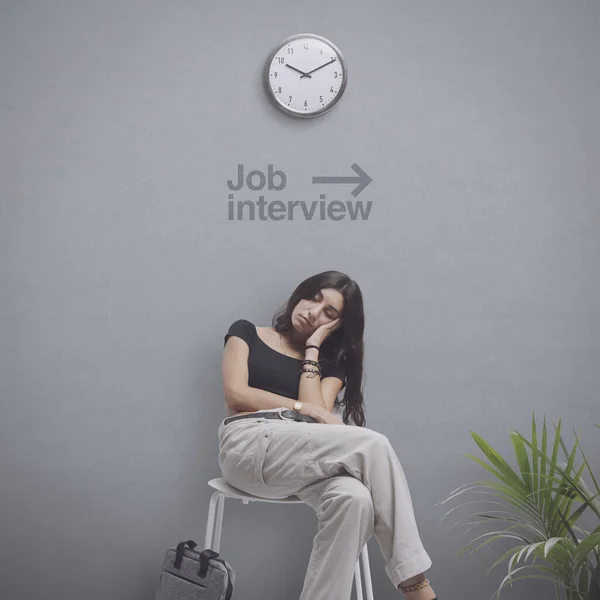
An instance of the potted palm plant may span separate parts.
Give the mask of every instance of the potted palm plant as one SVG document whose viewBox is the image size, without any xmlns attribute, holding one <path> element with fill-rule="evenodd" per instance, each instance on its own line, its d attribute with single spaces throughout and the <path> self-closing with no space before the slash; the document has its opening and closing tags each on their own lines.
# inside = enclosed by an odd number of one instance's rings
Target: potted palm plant
<svg viewBox="0 0 600 600">
<path fill-rule="evenodd" d="M 513 546 L 498 558 L 489 570 L 504 562 L 508 568 L 494 595 L 499 600 L 501 591 L 505 586 L 521 579 L 532 578 L 548 579 L 554 582 L 557 600 L 600 600 L 600 488 L 577 436 L 573 446 L 569 451 L 561 434 L 561 421 L 554 425 L 554 439 L 549 443 L 545 416 L 540 440 L 534 413 L 530 440 L 514 430 L 510 434 L 517 466 L 513 468 L 496 450 L 480 436 L 471 431 L 473 438 L 487 460 L 467 455 L 494 476 L 495 481 L 480 481 L 460 487 L 438 505 L 444 504 L 466 494 L 493 494 L 494 500 L 480 501 L 502 506 L 501 510 L 488 510 L 467 515 L 457 522 L 475 518 L 474 525 L 493 522 L 495 530 L 478 535 L 459 551 L 459 555 L 471 548 L 472 554 L 484 547 L 491 547 L 497 540 L 506 540 Z M 577 523 L 585 512 L 593 524 L 591 531 L 582 529 Z M 454 507 L 444 515 L 443 519 L 460 507 L 473 502 L 467 502 Z M 582 458 L 577 461 L 578 447 Z M 559 458 L 559 450 L 563 453 L 564 460 Z M 584 474 L 591 482 L 590 486 L 585 480 Z"/>
</svg>

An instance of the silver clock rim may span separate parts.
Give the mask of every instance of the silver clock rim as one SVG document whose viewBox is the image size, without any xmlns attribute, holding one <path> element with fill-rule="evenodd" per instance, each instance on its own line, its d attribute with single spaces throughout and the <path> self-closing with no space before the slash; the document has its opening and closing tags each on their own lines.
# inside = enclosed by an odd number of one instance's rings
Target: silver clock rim
<svg viewBox="0 0 600 600">
<path fill-rule="evenodd" d="M 281 41 L 270 53 L 265 64 L 263 71 L 263 84 L 272 102 L 278 108 L 289 115 L 301 118 L 311 118 L 322 115 L 330 110 L 335 106 L 342 96 L 345 90 L 347 83 L 347 68 L 345 60 L 338 47 L 328 39 L 320 35 L 309 33 L 299 33 L 288 37 Z M 307 37 L 319 40 L 327 44 L 334 50 L 337 55 L 342 68 L 343 80 L 337 95 L 327 107 L 308 113 L 298 111 L 290 109 L 278 101 L 270 85 L 269 72 L 270 66 L 276 54 L 286 45 L 294 40 Z"/>
</svg>

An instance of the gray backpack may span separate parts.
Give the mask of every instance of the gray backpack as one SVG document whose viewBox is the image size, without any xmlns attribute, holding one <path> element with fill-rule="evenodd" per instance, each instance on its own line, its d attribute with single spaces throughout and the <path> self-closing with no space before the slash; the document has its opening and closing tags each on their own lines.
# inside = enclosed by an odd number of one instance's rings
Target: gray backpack
<svg viewBox="0 0 600 600">
<path fill-rule="evenodd" d="M 230 600 L 232 596 L 235 582 L 235 573 L 231 566 L 224 560 L 220 558 L 218 553 L 210 549 L 199 551 L 193 550 L 198 545 L 192 540 L 178 543 L 177 548 L 169 548 L 167 551 L 157 589 L 155 600 Z M 186 544 L 190 549 L 185 548 Z"/>
</svg>

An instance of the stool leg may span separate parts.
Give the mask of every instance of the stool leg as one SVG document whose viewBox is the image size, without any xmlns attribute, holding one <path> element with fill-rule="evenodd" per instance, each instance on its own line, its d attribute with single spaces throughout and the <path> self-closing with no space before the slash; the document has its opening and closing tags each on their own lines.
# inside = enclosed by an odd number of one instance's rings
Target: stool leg
<svg viewBox="0 0 600 600">
<path fill-rule="evenodd" d="M 210 500 L 207 520 L 205 537 L 204 548 L 214 549 L 214 545 L 215 541 L 214 537 L 215 531 L 215 526 L 218 522 L 219 516 L 222 521 L 222 508 L 219 515 L 219 509 L 221 496 L 221 492 L 215 491 L 212 495 Z M 220 538 L 220 531 L 219 536 Z"/>
<path fill-rule="evenodd" d="M 357 600 L 363 600 L 362 581 L 361 573 L 360 568 L 360 559 L 358 559 L 356 563 L 355 570 L 354 580 L 355 584 L 356 594 Z"/>
<path fill-rule="evenodd" d="M 215 552 L 220 552 L 220 546 L 222 529 L 223 517 L 224 506 L 225 500 L 225 496 L 221 494 L 217 503 L 216 527 L 215 534 L 214 544 L 212 548 Z"/>
<path fill-rule="evenodd" d="M 361 552 L 363 569 L 365 581 L 365 588 L 366 592 L 367 600 L 374 600 L 373 595 L 372 580 L 371 578 L 370 565 L 367 544 L 365 544 Z"/>
</svg>

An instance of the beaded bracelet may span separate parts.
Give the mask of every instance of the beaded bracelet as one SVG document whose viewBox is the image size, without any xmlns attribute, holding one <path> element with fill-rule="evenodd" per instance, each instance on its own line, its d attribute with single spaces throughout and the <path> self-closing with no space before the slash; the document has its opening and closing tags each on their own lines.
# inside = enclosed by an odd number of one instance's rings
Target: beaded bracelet
<svg viewBox="0 0 600 600">
<path fill-rule="evenodd" d="M 308 365 L 313 365 L 320 368 L 320 366 L 318 362 L 311 360 L 303 360 L 301 364 L 303 365 L 310 364 Z"/>
<path fill-rule="evenodd" d="M 303 373 L 312 373 L 312 375 L 309 375 L 309 378 L 314 378 L 317 373 L 321 379 L 322 377 L 320 370 L 318 369 L 303 368 L 301 371 L 301 375 Z"/>
</svg>

